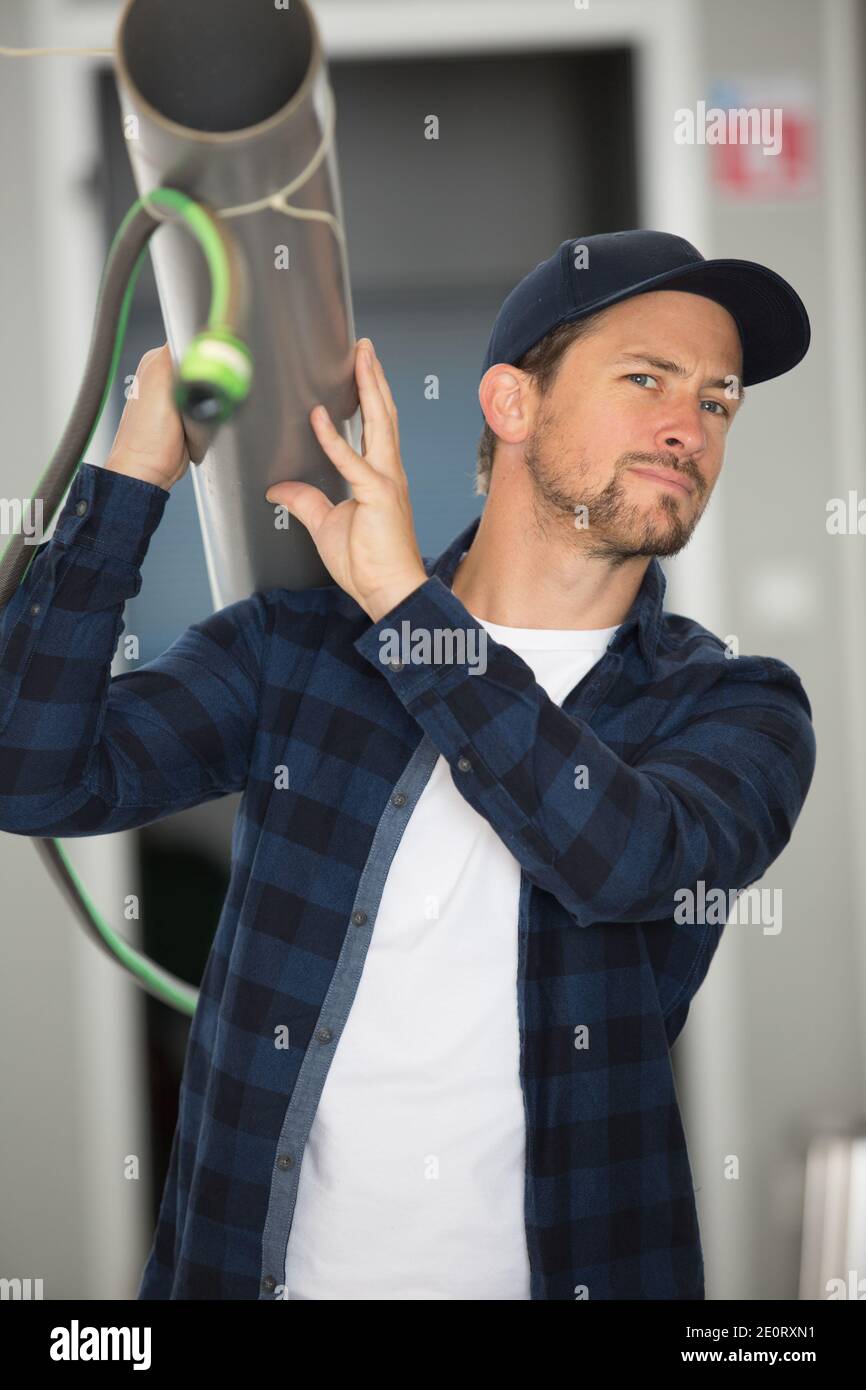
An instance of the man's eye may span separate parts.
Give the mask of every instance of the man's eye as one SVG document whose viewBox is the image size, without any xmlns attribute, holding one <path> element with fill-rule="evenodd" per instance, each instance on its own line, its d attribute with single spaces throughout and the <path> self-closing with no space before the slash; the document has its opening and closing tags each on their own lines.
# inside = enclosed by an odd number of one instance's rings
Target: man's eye
<svg viewBox="0 0 866 1390">
<path fill-rule="evenodd" d="M 730 415 L 728 409 L 719 402 L 709 399 L 701 403 L 704 405 L 712 405 L 717 406 L 722 415 L 726 416 Z M 717 412 L 709 412 L 713 414 Z"/>
<path fill-rule="evenodd" d="M 648 374 L 629 374 L 627 379 L 635 381 L 655 381 L 655 378 Z"/>
</svg>

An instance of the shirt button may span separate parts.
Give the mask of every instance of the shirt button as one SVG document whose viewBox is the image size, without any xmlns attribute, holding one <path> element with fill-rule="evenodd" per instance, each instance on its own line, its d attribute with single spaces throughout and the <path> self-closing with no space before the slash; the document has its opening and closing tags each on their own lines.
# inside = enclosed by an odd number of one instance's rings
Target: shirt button
<svg viewBox="0 0 866 1390">
<path fill-rule="evenodd" d="M 323 1043 L 329 1042 L 332 1037 L 332 1030 L 326 1027 L 322 1027 L 317 1030 L 316 1036 L 319 1041 Z"/>
<path fill-rule="evenodd" d="M 406 803 L 407 799 L 406 795 L 401 792 L 396 792 L 391 796 L 391 801 L 394 806 L 401 807 Z"/>
<path fill-rule="evenodd" d="M 265 1292 L 273 1292 L 276 1287 L 276 1281 L 273 1276 L 267 1275 L 262 1281 L 262 1287 Z"/>
<path fill-rule="evenodd" d="M 389 668 L 392 672 L 399 673 L 404 669 L 404 663 L 397 661 L 392 661 L 388 663 Z"/>
<path fill-rule="evenodd" d="M 293 1154 L 280 1154 L 277 1160 L 277 1165 L 280 1169 L 285 1170 L 291 1168 L 294 1163 L 294 1159 Z"/>
<path fill-rule="evenodd" d="M 367 920 L 367 913 L 361 910 L 358 910 L 354 912 L 353 911 L 351 919 L 353 924 L 358 925 L 363 925 Z"/>
<path fill-rule="evenodd" d="M 86 500 L 82 499 L 75 505 L 75 512 L 80 516 L 84 515 L 88 508 L 88 504 Z"/>
<path fill-rule="evenodd" d="M 469 759 L 462 755 L 458 760 L 457 763 L 458 770 L 465 772 L 471 770 L 472 765 Z"/>
<path fill-rule="evenodd" d="M 37 603 L 33 603 L 30 607 L 30 614 L 34 616 L 38 615 L 41 610 L 41 604 Z"/>
</svg>

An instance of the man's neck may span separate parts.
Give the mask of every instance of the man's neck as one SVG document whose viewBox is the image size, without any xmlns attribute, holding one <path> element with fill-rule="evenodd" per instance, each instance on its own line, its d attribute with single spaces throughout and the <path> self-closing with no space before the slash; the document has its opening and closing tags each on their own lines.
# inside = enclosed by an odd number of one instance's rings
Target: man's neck
<svg viewBox="0 0 866 1390">
<path fill-rule="evenodd" d="M 506 514 L 500 506 L 494 513 L 488 499 L 470 549 L 459 563 L 451 585 L 452 592 L 474 616 L 496 625 L 548 629 L 601 629 L 616 626 L 626 618 L 640 587 L 651 557 L 634 557 L 613 568 L 604 558 L 588 558 L 570 543 L 570 536 L 558 540 L 555 527 L 550 526 L 545 536 L 532 521 Z"/>
</svg>

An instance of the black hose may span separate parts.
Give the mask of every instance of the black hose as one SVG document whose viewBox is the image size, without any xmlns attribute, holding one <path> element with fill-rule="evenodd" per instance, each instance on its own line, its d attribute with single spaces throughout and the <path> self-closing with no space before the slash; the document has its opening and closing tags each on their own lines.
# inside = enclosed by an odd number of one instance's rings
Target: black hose
<svg viewBox="0 0 866 1390">
<path fill-rule="evenodd" d="M 118 318 L 128 282 L 139 256 L 161 221 L 143 206 L 130 222 L 106 266 L 99 292 L 89 352 L 78 394 L 62 438 L 48 467 L 39 482 L 33 498 L 43 503 L 43 515 L 51 519 L 62 502 L 86 448 L 100 410 L 112 360 Z M 15 533 L 0 560 L 0 609 L 4 608 L 18 588 L 38 548 L 28 545 L 23 533 Z"/>
<path fill-rule="evenodd" d="M 149 239 L 164 220 L 142 204 L 115 241 L 106 264 L 98 296 L 90 346 L 81 386 L 60 442 L 32 497 L 41 501 L 50 521 L 60 506 L 81 461 L 102 410 L 117 341 L 118 324 L 129 283 Z M 126 965 L 140 985 L 157 998 L 189 1014 L 194 1013 L 197 990 L 150 960 L 115 935 L 116 947 L 103 935 L 54 838 L 33 836 L 33 844 L 90 938 L 114 959 Z M 28 546 L 23 534 L 14 534 L 0 560 L 0 611 L 9 603 L 42 546 Z M 226 228 L 214 219 L 228 259 L 230 278 L 227 319 L 233 325 L 244 301 L 245 283 L 238 247 Z M 213 429 L 182 416 L 191 460 L 199 463 L 205 452 Z"/>
</svg>

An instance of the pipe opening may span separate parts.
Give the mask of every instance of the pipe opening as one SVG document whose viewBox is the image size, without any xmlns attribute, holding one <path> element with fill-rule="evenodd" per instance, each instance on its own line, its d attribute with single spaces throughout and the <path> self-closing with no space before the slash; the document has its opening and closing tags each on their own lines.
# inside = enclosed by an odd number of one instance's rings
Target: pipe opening
<svg viewBox="0 0 866 1390">
<path fill-rule="evenodd" d="M 122 21 L 118 39 L 129 76 L 143 98 L 161 115 L 182 126 L 201 132 L 235 132 L 260 123 L 284 108 L 300 87 L 310 66 L 313 42 L 307 8 L 293 0 L 289 9 L 275 9 L 274 0 L 132 0 Z"/>
</svg>

